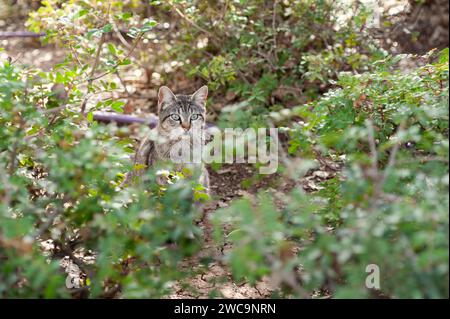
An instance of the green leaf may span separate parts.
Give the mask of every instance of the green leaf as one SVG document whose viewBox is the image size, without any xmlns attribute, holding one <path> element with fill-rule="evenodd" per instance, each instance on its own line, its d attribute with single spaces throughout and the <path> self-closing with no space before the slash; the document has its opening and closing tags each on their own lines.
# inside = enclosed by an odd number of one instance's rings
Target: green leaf
<svg viewBox="0 0 450 319">
<path fill-rule="evenodd" d="M 114 101 L 110 106 L 111 108 L 117 112 L 122 113 L 123 113 L 123 107 L 125 104 L 125 102 L 121 101 Z"/>
<path fill-rule="evenodd" d="M 140 29 L 141 32 L 147 32 L 151 30 L 155 26 L 159 23 L 155 22 L 157 21 L 145 19 L 143 25 Z"/>
<path fill-rule="evenodd" d="M 117 51 L 115 45 L 111 43 L 108 43 L 108 49 L 111 54 L 115 56 L 117 53 Z"/>
<path fill-rule="evenodd" d="M 441 51 L 440 50 L 439 57 L 439 63 L 443 64 L 445 63 L 449 63 L 449 48 L 446 48 Z"/>
<path fill-rule="evenodd" d="M 93 29 L 89 30 L 86 34 L 87 39 L 91 40 L 93 35 L 97 35 L 99 32 L 99 30 L 98 29 Z"/>
<path fill-rule="evenodd" d="M 102 29 L 103 34 L 104 33 L 108 33 L 112 31 L 113 27 L 111 23 L 106 24 Z"/>
<path fill-rule="evenodd" d="M 88 14 L 89 11 L 86 9 L 82 9 L 80 10 L 73 16 L 72 20 L 74 20 L 74 21 L 87 14 Z"/>
<path fill-rule="evenodd" d="M 91 111 L 87 113 L 86 118 L 88 121 L 88 122 L 92 122 L 94 121 L 93 112 Z"/>
</svg>

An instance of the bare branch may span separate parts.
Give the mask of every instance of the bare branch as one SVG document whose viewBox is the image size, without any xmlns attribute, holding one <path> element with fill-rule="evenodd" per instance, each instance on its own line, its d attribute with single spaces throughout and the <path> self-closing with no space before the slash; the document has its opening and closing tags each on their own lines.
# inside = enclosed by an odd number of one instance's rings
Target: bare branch
<svg viewBox="0 0 450 319">
<path fill-rule="evenodd" d="M 140 40 L 144 34 L 145 33 L 140 33 L 138 37 L 136 39 L 133 45 L 128 53 L 124 58 L 120 60 L 120 62 L 115 64 L 111 69 L 111 70 L 105 72 L 97 76 L 93 77 L 91 76 L 87 81 L 90 83 L 107 75 L 115 71 L 116 68 L 125 60 L 129 58 L 134 51 L 140 41 Z"/>
<path fill-rule="evenodd" d="M 131 95 L 126 86 L 126 85 L 123 80 L 121 76 L 120 75 L 118 70 L 116 70 L 115 73 L 117 77 L 122 85 L 127 96 L 128 97 L 132 96 Z"/>
<path fill-rule="evenodd" d="M 95 74 L 100 59 L 100 55 L 103 45 L 105 41 L 105 36 L 106 35 L 102 34 L 100 40 L 96 54 L 95 60 L 92 69 L 88 81 L 90 85 L 94 79 L 93 78 Z"/>
<path fill-rule="evenodd" d="M 381 187 L 382 187 L 390 172 L 392 168 L 395 165 L 396 157 L 401 145 L 401 142 L 397 140 L 393 147 L 392 148 L 388 161 L 387 165 L 385 169 L 382 177 L 380 181 L 379 180 L 380 186 Z M 405 123 L 403 121 L 399 126 L 396 133 L 396 138 L 398 138 L 398 135 L 403 131 Z"/>
<path fill-rule="evenodd" d="M 373 125 L 372 120 L 367 120 L 366 124 L 368 131 L 368 141 L 370 149 L 372 161 L 372 172 L 373 176 L 378 176 L 378 156 L 376 144 L 374 136 L 374 129 Z"/>
<path fill-rule="evenodd" d="M 204 33 L 210 37 L 213 38 L 213 36 L 210 32 L 203 28 L 198 25 L 188 17 L 182 13 L 180 9 L 176 7 L 174 7 L 175 10 L 179 16 L 185 20 L 192 26 L 198 30 Z"/>
</svg>

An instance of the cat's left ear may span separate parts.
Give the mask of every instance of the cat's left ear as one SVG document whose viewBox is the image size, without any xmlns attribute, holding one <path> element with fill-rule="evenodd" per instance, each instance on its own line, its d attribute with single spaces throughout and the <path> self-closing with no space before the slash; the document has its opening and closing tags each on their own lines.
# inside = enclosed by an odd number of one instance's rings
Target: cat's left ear
<svg viewBox="0 0 450 319">
<path fill-rule="evenodd" d="M 198 104 L 204 107 L 205 107 L 208 93 L 208 88 L 207 86 L 203 86 L 192 95 L 191 98 L 194 101 Z"/>
</svg>

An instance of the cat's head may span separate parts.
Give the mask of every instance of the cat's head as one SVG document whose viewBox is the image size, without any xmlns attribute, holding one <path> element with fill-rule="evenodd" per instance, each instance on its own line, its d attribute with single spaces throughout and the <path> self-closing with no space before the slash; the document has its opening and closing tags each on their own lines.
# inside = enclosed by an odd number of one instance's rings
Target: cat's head
<svg viewBox="0 0 450 319">
<path fill-rule="evenodd" d="M 191 95 L 175 95 L 167 86 L 163 86 L 159 89 L 158 96 L 158 110 L 159 122 L 158 127 L 159 133 L 171 139 L 176 139 L 180 136 L 185 135 L 192 135 L 195 130 L 202 129 L 204 128 L 206 116 L 206 110 L 205 106 L 208 93 L 208 89 L 205 85 Z"/>
</svg>

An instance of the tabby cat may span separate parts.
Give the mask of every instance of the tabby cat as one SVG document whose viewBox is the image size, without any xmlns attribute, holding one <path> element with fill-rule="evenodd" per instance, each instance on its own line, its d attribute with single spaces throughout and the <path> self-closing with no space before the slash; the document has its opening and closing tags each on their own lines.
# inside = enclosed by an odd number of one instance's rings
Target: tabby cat
<svg viewBox="0 0 450 319">
<path fill-rule="evenodd" d="M 183 146 L 187 146 L 192 152 L 201 152 L 205 141 L 205 128 L 206 108 L 205 108 L 208 91 L 207 86 L 203 86 L 192 95 L 175 95 L 167 86 L 163 86 L 159 89 L 158 96 L 158 113 L 159 121 L 156 129 L 158 138 L 154 141 L 148 136 L 144 138 L 135 154 L 134 161 L 134 165 L 148 167 L 152 166 L 157 161 L 162 161 L 173 160 L 174 154 L 178 152 Z M 209 175 L 203 163 L 200 161 L 197 163 L 179 163 L 174 165 L 177 170 L 185 167 L 190 169 L 198 178 L 198 182 L 203 185 L 209 194 Z M 125 180 L 126 184 L 130 183 L 132 179 L 141 176 L 145 170 L 136 168 Z M 202 148 L 191 147 L 199 144 Z"/>
</svg>

